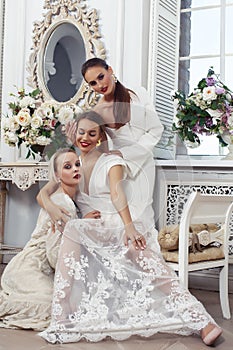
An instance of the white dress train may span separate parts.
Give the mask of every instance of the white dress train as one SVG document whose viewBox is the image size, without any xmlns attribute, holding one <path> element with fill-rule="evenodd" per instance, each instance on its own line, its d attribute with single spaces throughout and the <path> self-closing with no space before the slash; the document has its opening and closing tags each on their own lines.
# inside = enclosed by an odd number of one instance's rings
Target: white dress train
<svg viewBox="0 0 233 350">
<path fill-rule="evenodd" d="M 51 317 L 51 309 L 53 290 L 54 270 L 61 238 L 61 233 L 57 230 L 52 233 L 51 226 L 51 219 L 44 209 L 41 209 L 38 218 L 36 226 L 32 234 L 30 239 L 22 251 L 12 258 L 4 270 L 1 280 L 0 301 L 0 328 L 8 328 L 31 329 L 40 331 L 48 327 Z M 59 205 L 65 205 L 72 218 L 76 218 L 76 209 L 71 199 L 65 193 L 60 193 L 52 195 L 52 200 Z"/>
</svg>

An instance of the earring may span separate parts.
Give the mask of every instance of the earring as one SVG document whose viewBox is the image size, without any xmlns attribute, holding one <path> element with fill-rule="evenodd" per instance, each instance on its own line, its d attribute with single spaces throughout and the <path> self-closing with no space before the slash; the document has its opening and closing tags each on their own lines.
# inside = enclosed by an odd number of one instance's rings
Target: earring
<svg viewBox="0 0 233 350">
<path fill-rule="evenodd" d="M 97 142 L 96 146 L 99 147 L 101 144 L 101 140 L 100 138 Z"/>
<path fill-rule="evenodd" d="M 114 73 L 113 72 L 112 76 L 115 83 L 117 83 L 118 80 Z"/>
</svg>

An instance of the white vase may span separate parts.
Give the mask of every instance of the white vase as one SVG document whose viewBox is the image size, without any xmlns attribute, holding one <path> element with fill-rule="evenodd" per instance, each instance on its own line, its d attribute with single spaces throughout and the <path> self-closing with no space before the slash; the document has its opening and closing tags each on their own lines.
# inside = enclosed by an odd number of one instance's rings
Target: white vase
<svg viewBox="0 0 233 350">
<path fill-rule="evenodd" d="M 233 135 L 230 134 L 226 132 L 221 135 L 221 136 L 224 142 L 227 143 L 228 151 L 229 151 L 227 155 L 221 159 L 226 160 L 233 160 Z"/>
<path fill-rule="evenodd" d="M 22 143 L 19 147 L 18 152 L 18 156 L 17 161 L 22 162 L 33 162 L 38 163 L 41 159 L 42 158 L 40 154 L 38 153 L 37 155 L 35 152 L 34 156 L 35 156 L 34 158 L 31 154 L 27 159 L 26 157 L 28 152 L 28 148 L 26 147 L 25 143 Z"/>
</svg>

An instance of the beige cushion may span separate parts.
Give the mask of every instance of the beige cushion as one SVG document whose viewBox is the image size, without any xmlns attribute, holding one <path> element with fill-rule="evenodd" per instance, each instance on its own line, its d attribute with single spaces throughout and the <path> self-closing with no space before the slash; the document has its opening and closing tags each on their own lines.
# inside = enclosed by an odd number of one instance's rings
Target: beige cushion
<svg viewBox="0 0 233 350">
<path fill-rule="evenodd" d="M 167 225 L 159 231 L 158 235 L 158 239 L 161 249 L 162 254 L 165 260 L 169 262 L 178 262 L 178 257 L 179 235 L 179 225 Z M 203 244 L 201 249 L 195 249 L 195 247 L 190 246 L 189 258 L 189 263 L 192 263 L 202 261 L 207 261 L 219 259 L 224 258 L 224 253 L 222 247 L 212 247 L 208 246 L 204 247 Z M 200 242 L 203 243 L 204 234 L 214 232 L 220 229 L 217 225 L 213 224 L 199 224 L 197 225 L 191 225 L 189 229 L 190 233 L 186 234 L 193 235 L 200 235 Z"/>
<path fill-rule="evenodd" d="M 167 250 L 176 250 L 178 249 L 179 235 L 179 225 L 168 225 L 161 229 L 158 234 L 158 240 L 161 247 Z"/>
<path fill-rule="evenodd" d="M 207 261 L 219 259 L 224 258 L 224 253 L 222 248 L 212 247 L 204 249 L 202 252 L 191 253 L 188 254 L 189 259 L 189 263 L 193 263 L 203 261 Z M 162 254 L 165 260 L 169 262 L 178 262 L 178 251 L 167 251 L 162 249 Z"/>
</svg>

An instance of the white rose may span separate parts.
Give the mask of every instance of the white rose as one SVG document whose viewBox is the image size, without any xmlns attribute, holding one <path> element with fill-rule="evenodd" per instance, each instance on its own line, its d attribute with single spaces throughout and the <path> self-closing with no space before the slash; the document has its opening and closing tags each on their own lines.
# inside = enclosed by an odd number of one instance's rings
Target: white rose
<svg viewBox="0 0 233 350">
<path fill-rule="evenodd" d="M 74 112 L 73 111 L 70 107 L 66 106 L 63 107 L 62 106 L 58 114 L 58 119 L 60 123 L 64 125 L 68 123 L 68 122 L 73 120 L 74 116 Z"/>
<path fill-rule="evenodd" d="M 43 123 L 42 117 L 41 119 L 39 116 L 34 116 L 31 120 L 31 127 L 35 129 L 39 128 Z"/>
<path fill-rule="evenodd" d="M 19 125 L 17 121 L 16 121 L 14 117 L 10 117 L 9 120 L 9 126 L 10 130 L 14 131 L 18 130 L 20 126 Z"/>
<path fill-rule="evenodd" d="M 22 126 L 26 126 L 30 124 L 31 118 L 31 117 L 29 113 L 28 109 L 22 109 L 15 117 L 15 121 L 20 125 Z"/>
<path fill-rule="evenodd" d="M 35 100 L 30 96 L 26 96 L 24 97 L 20 100 L 19 104 L 21 108 L 29 107 L 29 106 L 33 108 L 35 108 Z"/>
<path fill-rule="evenodd" d="M 213 86 L 207 86 L 209 87 L 205 87 L 203 90 L 203 100 L 208 101 L 210 101 L 216 99 L 217 96 L 215 92 L 215 87 Z"/>
<path fill-rule="evenodd" d="M 36 144 L 42 145 L 46 145 L 45 146 L 51 143 L 51 139 L 46 137 L 47 136 L 40 136 L 36 138 Z"/>
<path fill-rule="evenodd" d="M 5 135 L 5 139 L 7 143 L 17 144 L 18 140 L 18 138 L 14 132 L 6 132 Z"/>
<path fill-rule="evenodd" d="M 28 131 L 24 131 L 20 132 L 19 136 L 18 134 L 19 138 L 23 139 L 27 139 L 26 138 L 28 134 Z"/>
<path fill-rule="evenodd" d="M 50 108 L 50 109 L 54 108 L 55 110 L 55 111 L 59 109 L 59 105 L 53 100 L 48 100 L 44 102 L 41 104 L 42 109 L 43 108 Z"/>
<path fill-rule="evenodd" d="M 19 129 L 19 124 L 16 122 L 14 117 L 10 117 L 8 118 L 3 118 L 3 127 L 4 129 L 14 131 Z"/>
<path fill-rule="evenodd" d="M 51 107 L 47 106 L 40 106 L 35 112 L 35 116 L 36 116 L 43 119 L 43 118 L 48 117 L 46 118 L 52 119 L 54 116 L 53 112 Z"/>
</svg>

